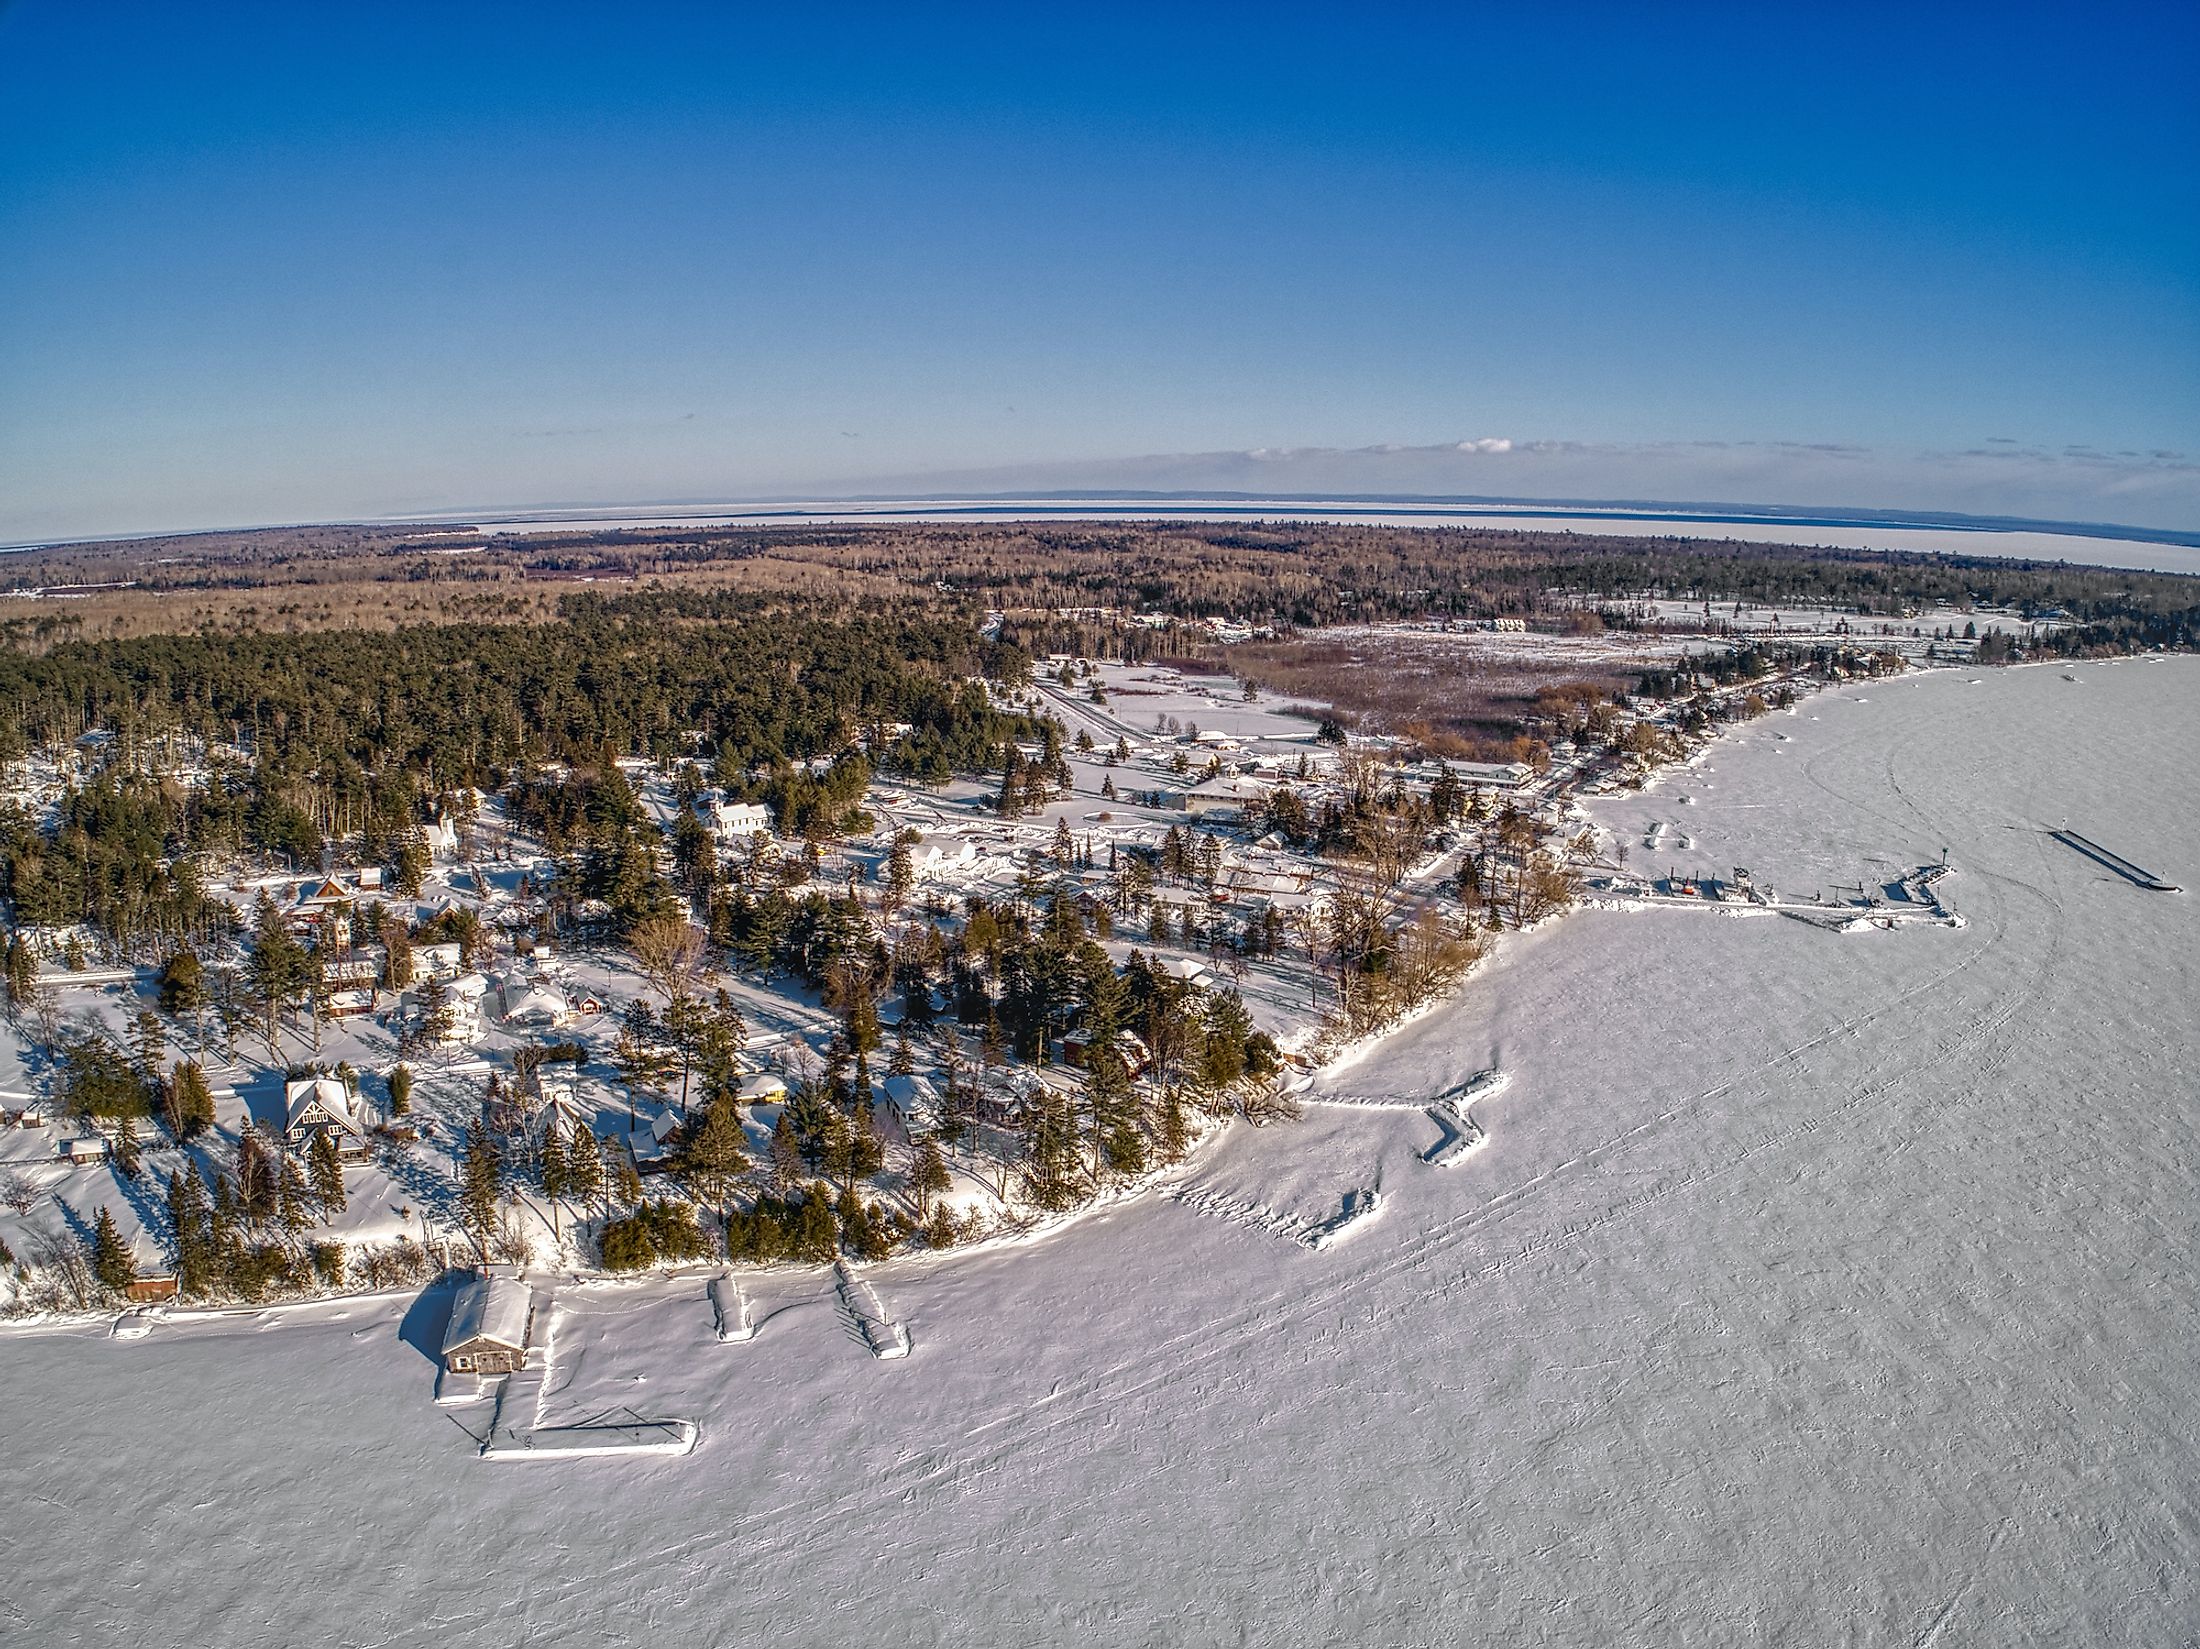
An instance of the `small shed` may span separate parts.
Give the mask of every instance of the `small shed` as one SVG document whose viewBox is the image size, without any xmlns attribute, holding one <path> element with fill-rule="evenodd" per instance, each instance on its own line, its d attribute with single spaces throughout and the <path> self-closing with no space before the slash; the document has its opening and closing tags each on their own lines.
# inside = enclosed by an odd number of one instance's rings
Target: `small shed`
<svg viewBox="0 0 2200 1649">
<path fill-rule="evenodd" d="M 456 1296 L 442 1347 L 443 1366 L 450 1373 L 485 1375 L 509 1374 L 525 1367 L 532 1311 L 532 1294 L 526 1284 L 511 1277 L 478 1277 L 462 1285 Z"/>
<path fill-rule="evenodd" d="M 740 1084 L 736 1096 L 741 1103 L 751 1105 L 775 1102 L 784 1098 L 788 1090 L 786 1080 L 775 1072 L 760 1072 L 744 1078 Z"/>
</svg>

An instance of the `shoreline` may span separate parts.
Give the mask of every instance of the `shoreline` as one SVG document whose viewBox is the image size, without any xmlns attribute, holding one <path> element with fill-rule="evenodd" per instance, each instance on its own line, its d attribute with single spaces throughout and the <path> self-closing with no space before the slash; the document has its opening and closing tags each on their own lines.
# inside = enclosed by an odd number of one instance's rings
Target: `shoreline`
<svg viewBox="0 0 2200 1649">
<path fill-rule="evenodd" d="M 626 1288 L 712 1276 L 731 1268 L 736 1275 L 830 1274 L 839 1264 L 861 1272 L 913 1262 L 946 1264 L 1046 1242 L 1093 1216 L 1125 1207 L 1190 1176 L 1243 1116 L 1233 1109 L 1215 1117 L 1192 1105 L 1201 1125 L 1184 1157 L 1107 1188 L 1074 1208 L 1032 1215 L 950 1248 L 914 1250 L 874 1261 L 748 1263 L 725 1258 L 629 1272 L 559 1265 L 524 1267 L 521 1276 L 580 1287 Z M 1284 1078 L 1271 1090 L 1278 1098 L 1300 1105 L 1314 1088 L 1357 1067 L 1403 1032 L 1459 1002 L 1513 936 L 1552 930 L 1577 910 L 1605 910 L 1623 914 L 1684 905 L 1679 901 L 1599 898 L 1587 894 L 1519 928 L 1499 928 L 1483 934 L 1485 949 L 1454 981 L 1380 1028 L 1342 1042 L 1321 1062 Z M 108 1338 L 133 1317 L 164 1328 L 265 1317 L 333 1306 L 417 1299 L 449 1278 L 448 1269 L 415 1288 L 320 1293 L 255 1303 L 123 1306 L 0 1322 L 0 1333 L 71 1335 L 102 1328 Z M 1777 714 L 1797 715 L 1805 703 L 1829 693 L 1870 690 L 1967 670 L 2012 670 L 2054 667 L 2068 674 L 2072 661 L 2029 660 L 1983 668 L 1963 663 L 1911 665 L 1891 675 L 1818 684 L 1781 712 L 1720 724 L 1684 754 L 1649 767 L 1626 795 L 1646 796 L 1700 764 L 1726 739 Z M 1305 1047 L 1319 1047 L 1323 1020 L 1308 1017 L 1278 1038 Z M 1769 907 L 1705 903 L 1705 908 L 1732 917 L 1785 914 Z M 2085 664 L 2152 662 L 2171 656 L 2157 652 L 2077 662 Z M 1962 916 L 1951 913 L 1951 926 L 1962 926 Z"/>
</svg>

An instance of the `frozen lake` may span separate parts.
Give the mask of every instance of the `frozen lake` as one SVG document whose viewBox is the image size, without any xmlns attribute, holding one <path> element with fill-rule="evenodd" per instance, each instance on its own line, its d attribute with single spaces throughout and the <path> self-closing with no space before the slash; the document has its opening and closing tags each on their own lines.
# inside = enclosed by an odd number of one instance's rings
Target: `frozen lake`
<svg viewBox="0 0 2200 1649">
<path fill-rule="evenodd" d="M 43 1644 L 1184 1644 L 2177 1643 L 2200 1637 L 2200 1077 L 2200 899 L 2140 891 L 2046 835 L 2069 825 L 2190 889 L 2200 882 L 2200 659 L 1884 681 L 1759 722 L 1650 794 L 1598 805 L 1617 828 L 1681 819 L 1700 859 L 1800 893 L 1951 856 L 1947 895 L 1967 927 L 1836 934 L 1785 919 L 1675 910 L 1583 913 L 1511 945 L 1459 998 L 1331 1080 L 1302 1125 L 1235 1133 L 1176 1186 L 1083 1220 L 1030 1249 L 873 1267 L 875 1299 L 912 1337 L 906 1359 L 869 1356 L 828 1276 L 767 1273 L 750 1287 L 757 1340 L 720 1346 L 701 1280 L 564 1292 L 543 1414 L 565 1421 L 621 1405 L 702 1425 L 691 1458 L 491 1467 L 428 1397 L 434 1307 L 363 1303 L 161 1330 L 135 1343 L 59 1333 L 0 1339 L 11 1431 L 0 1486 L 15 1513 L 0 1635 Z M 1452 1168 L 1422 1163 L 1438 1132 L 1416 1104 L 1496 1063 L 1513 1079 L 1472 1111 L 1489 1142 Z M 1319 1250 L 1297 1235 L 1379 1185 L 1381 1215 Z"/>
</svg>

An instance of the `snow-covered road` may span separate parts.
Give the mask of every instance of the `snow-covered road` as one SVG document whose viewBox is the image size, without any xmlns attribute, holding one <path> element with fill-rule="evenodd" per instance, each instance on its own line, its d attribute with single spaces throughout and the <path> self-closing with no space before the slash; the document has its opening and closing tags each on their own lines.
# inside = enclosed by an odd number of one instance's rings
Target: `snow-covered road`
<svg viewBox="0 0 2200 1649">
<path fill-rule="evenodd" d="M 2139 890 L 2047 837 L 2067 820 L 2189 888 L 2200 881 L 2200 660 L 1878 682 L 1749 727 L 1682 780 L 1696 853 L 1796 889 L 1951 856 L 1943 892 L 1969 925 L 1839 934 L 1772 917 L 1718 922 L 1679 911 L 1585 912 L 1510 944 L 1462 995 L 1334 1079 L 1340 1094 L 1440 1095 L 1492 1066 L 1512 1076 L 1470 1157 L 1432 1169 L 1435 1124 L 1417 1107 L 1311 1106 L 1300 1125 L 1236 1131 L 1173 1189 L 1077 1222 L 1034 1247 L 868 1269 L 915 1349 L 883 1360 L 855 1342 L 829 1272 L 745 1278 L 757 1341 L 722 1347 L 703 1280 L 560 1291 L 559 1370 L 544 1422 L 623 1405 L 700 1422 L 694 1456 L 494 1471 L 428 1398 L 433 1308 L 326 1307 L 116 1340 L 61 1334 L 0 1340 L 11 1441 L 0 1462 L 12 1533 L 0 1635 L 43 1644 L 1279 1644 L 2184 1643 L 2200 1635 L 2200 1312 L 2190 1272 L 2200 1230 L 2200 900 Z M 1332 1246 L 1298 1239 L 1376 1191 L 1383 1215 Z M 1673 801 L 1656 794 L 1596 804 L 1627 832 Z"/>
</svg>

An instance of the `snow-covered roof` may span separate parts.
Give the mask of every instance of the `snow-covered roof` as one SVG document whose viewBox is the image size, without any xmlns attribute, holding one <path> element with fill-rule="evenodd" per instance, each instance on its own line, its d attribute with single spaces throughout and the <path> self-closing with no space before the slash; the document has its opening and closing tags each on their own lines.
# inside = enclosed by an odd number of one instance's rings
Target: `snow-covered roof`
<svg viewBox="0 0 2200 1649">
<path fill-rule="evenodd" d="M 445 1356 L 475 1340 L 488 1340 L 515 1350 L 525 1349 L 532 1294 L 523 1282 L 507 1277 L 481 1277 L 462 1285 L 454 1301 L 442 1349 Z"/>
<path fill-rule="evenodd" d="M 890 1074 L 879 1083 L 882 1093 L 906 1113 L 918 1108 L 936 1105 L 938 1100 L 937 1091 L 929 1079 L 919 1074 Z"/>
<path fill-rule="evenodd" d="M 285 1086 L 285 1131 L 298 1127 L 310 1107 L 317 1103 L 333 1122 L 355 1135 L 363 1131 L 353 1111 L 350 1094 L 342 1080 L 324 1076 L 292 1079 Z"/>
<path fill-rule="evenodd" d="M 783 1077 L 773 1072 L 762 1072 L 744 1078 L 737 1091 L 737 1097 L 745 1102 L 778 1098 L 787 1092 L 787 1085 Z"/>
<path fill-rule="evenodd" d="M 506 992 L 504 1016 L 508 1021 L 537 1021 L 554 1023 L 564 1018 L 571 1010 L 565 997 L 553 987 L 538 982 L 530 987 L 516 991 L 508 986 Z"/>
</svg>

